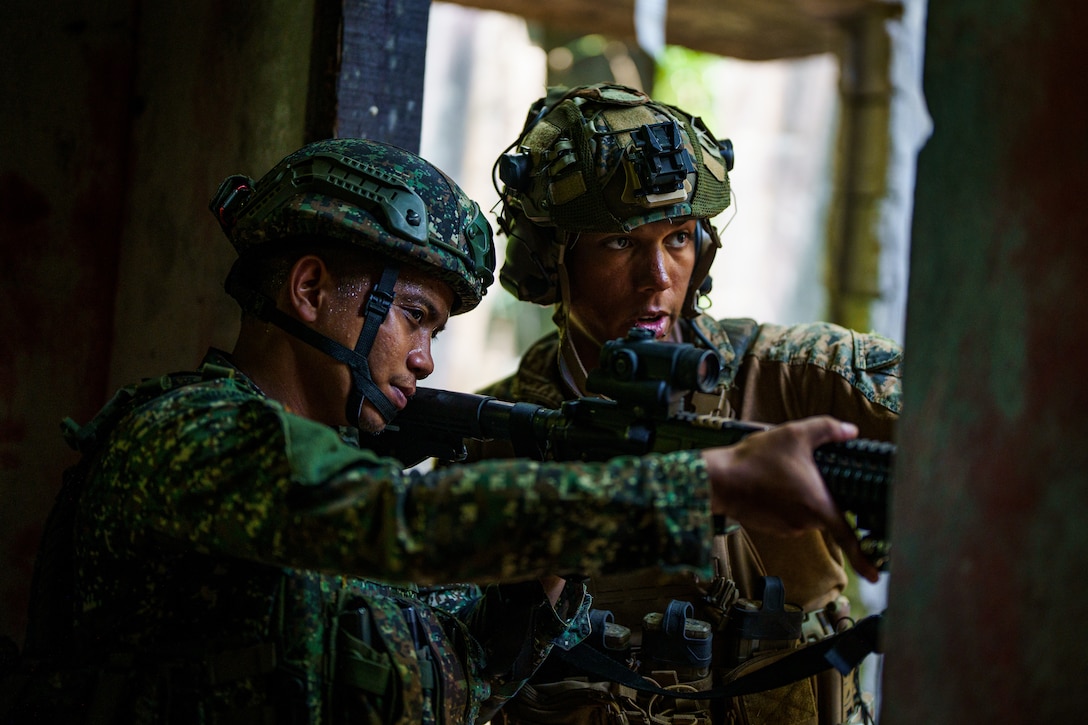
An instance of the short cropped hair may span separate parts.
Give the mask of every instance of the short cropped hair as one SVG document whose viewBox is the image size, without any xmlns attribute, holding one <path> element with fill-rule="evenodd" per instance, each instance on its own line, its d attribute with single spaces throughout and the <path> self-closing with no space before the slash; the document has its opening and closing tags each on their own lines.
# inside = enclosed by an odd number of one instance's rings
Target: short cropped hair
<svg viewBox="0 0 1088 725">
<path fill-rule="evenodd" d="M 361 277 L 379 274 L 387 260 L 377 256 L 370 250 L 338 240 L 321 237 L 295 237 L 268 242 L 254 248 L 237 259 L 230 273 L 256 291 L 274 300 L 286 283 L 290 270 L 298 260 L 307 255 L 313 255 L 322 259 L 336 280 L 339 289 L 345 289 L 349 285 L 355 285 Z"/>
</svg>

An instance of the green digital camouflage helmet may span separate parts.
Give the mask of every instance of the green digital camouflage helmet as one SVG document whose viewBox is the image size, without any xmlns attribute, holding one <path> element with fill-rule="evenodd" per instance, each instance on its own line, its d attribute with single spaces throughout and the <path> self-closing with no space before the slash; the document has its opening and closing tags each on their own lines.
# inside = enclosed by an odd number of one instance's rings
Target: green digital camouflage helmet
<svg viewBox="0 0 1088 725">
<path fill-rule="evenodd" d="M 709 289 L 709 271 L 721 240 L 708 221 L 730 205 L 729 172 L 734 164 L 731 141 L 719 142 L 699 119 L 678 108 L 654 101 L 638 89 L 612 84 L 597 84 L 569 89 L 556 87 L 532 106 L 520 136 L 496 162 L 502 205 L 498 226 L 507 237 L 506 259 L 499 277 L 503 287 L 522 300 L 544 305 L 560 302 L 559 271 L 562 248 L 580 232 L 623 232 L 658 220 L 699 218 L 696 265 L 684 307 L 685 316 L 697 315 L 696 297 Z"/>
<path fill-rule="evenodd" d="M 236 263 L 226 281 L 226 289 L 246 311 L 279 327 L 350 367 L 353 389 L 347 403 L 347 420 L 357 426 L 364 401 L 370 401 L 388 423 L 396 415 L 396 408 L 372 380 L 367 357 L 392 303 L 400 267 L 406 263 L 447 282 L 457 295 L 451 313 L 463 313 L 476 307 L 494 279 L 495 259 L 491 229 L 479 208 L 449 177 L 419 156 L 389 144 L 363 139 L 334 139 L 311 143 L 284 158 L 257 182 L 238 174 L 223 181 L 209 205 L 242 261 L 269 242 L 288 243 L 292 240 L 332 239 L 369 250 L 385 265 L 380 278 L 371 288 L 363 312 L 365 321 L 354 349 L 345 347 L 284 312 L 239 271 L 244 265 Z"/>
<path fill-rule="evenodd" d="M 308 236 L 335 239 L 365 247 L 431 273 L 447 282 L 456 292 L 454 315 L 476 308 L 494 278 L 495 261 L 491 229 L 480 209 L 449 177 L 424 159 L 397 147 L 369 139 L 331 139 L 310 144 L 284 158 L 255 184 L 246 176 L 232 176 L 225 180 L 210 205 L 228 238 L 241 256 L 265 242 Z"/>
</svg>

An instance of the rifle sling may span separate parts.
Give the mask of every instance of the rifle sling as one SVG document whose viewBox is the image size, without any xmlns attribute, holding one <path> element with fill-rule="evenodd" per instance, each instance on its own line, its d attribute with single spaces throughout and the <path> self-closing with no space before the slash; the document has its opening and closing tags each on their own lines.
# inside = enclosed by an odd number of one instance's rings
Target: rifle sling
<svg viewBox="0 0 1088 725">
<path fill-rule="evenodd" d="M 596 650 L 583 642 L 569 650 L 557 648 L 555 653 L 560 659 L 584 672 L 648 693 L 674 698 L 702 700 L 732 698 L 782 687 L 807 678 L 833 667 L 845 675 L 858 666 L 869 653 L 879 652 L 878 641 L 883 613 L 864 618 L 851 628 L 820 641 L 803 647 L 753 672 L 722 686 L 699 692 L 679 692 L 665 689 Z"/>
</svg>

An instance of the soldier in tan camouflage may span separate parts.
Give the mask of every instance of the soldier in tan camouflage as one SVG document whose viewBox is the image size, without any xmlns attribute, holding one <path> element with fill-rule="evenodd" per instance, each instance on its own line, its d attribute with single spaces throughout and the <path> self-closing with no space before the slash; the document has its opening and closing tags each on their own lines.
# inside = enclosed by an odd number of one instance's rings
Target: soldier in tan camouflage
<svg viewBox="0 0 1088 725">
<path fill-rule="evenodd" d="M 593 575 L 653 564 L 704 568 L 709 560 L 711 514 L 727 514 L 762 528 L 828 529 L 849 546 L 853 534 L 823 487 L 811 456 L 815 446 L 856 436 L 853 426 L 822 417 L 755 435 L 735 447 L 581 465 L 498 460 L 420 475 L 366 449 L 367 438 L 383 429 L 433 368 L 431 344 L 451 316 L 475 308 L 494 276 L 491 230 L 475 204 L 444 174 L 417 156 L 379 142 L 345 139 L 313 143 L 288 156 L 256 183 L 242 175 L 226 179 L 210 208 L 239 254 L 226 285 L 245 313 L 233 352 L 211 350 L 198 371 L 153 378 L 121 390 L 93 421 L 83 426 L 68 421 L 68 439 L 84 456 L 68 475 L 42 542 L 21 669 L 0 688 L 0 721 L 16 722 L 233 723 L 468 723 L 488 718 L 521 686 L 556 642 L 569 646 L 586 636 L 588 601 L 580 584 L 545 590 L 537 579 L 551 573 Z M 793 502 L 787 515 L 777 514 L 776 500 Z M 481 581 L 487 588 L 448 585 Z"/>
<path fill-rule="evenodd" d="M 688 410 L 772 424 L 823 414 L 856 423 L 864 437 L 891 441 L 900 408 L 901 348 L 891 340 L 825 323 L 782 326 L 741 319 L 716 319 L 702 312 L 697 302 L 709 287 L 709 274 L 720 240 L 710 221 L 730 204 L 731 142 L 717 140 L 699 119 L 626 86 L 600 84 L 569 89 L 556 88 L 533 105 L 521 135 L 498 160 L 502 206 L 498 225 L 507 238 L 506 259 L 499 276 L 503 286 L 520 300 L 554 306 L 557 331 L 536 342 L 524 355 L 515 374 L 478 392 L 509 401 L 524 401 L 556 409 L 565 400 L 593 394 L 586 386 L 587 374 L 597 366 L 602 344 L 640 327 L 659 340 L 691 343 L 718 353 L 723 371 L 714 394 L 693 393 L 686 402 Z M 762 574 L 781 577 L 787 599 L 812 613 L 828 610 L 833 618 L 844 616 L 842 594 L 848 580 L 842 553 L 832 538 L 816 530 L 790 539 L 747 527 L 715 541 L 715 557 L 740 596 L 758 598 Z M 686 589 L 697 599 L 710 583 L 684 574 L 642 575 L 600 578 L 591 583 L 597 606 L 613 611 L 616 619 L 634 628 L 647 611 L 663 611 L 672 593 Z M 504 441 L 472 444 L 469 460 L 491 459 L 511 454 Z"/>
</svg>

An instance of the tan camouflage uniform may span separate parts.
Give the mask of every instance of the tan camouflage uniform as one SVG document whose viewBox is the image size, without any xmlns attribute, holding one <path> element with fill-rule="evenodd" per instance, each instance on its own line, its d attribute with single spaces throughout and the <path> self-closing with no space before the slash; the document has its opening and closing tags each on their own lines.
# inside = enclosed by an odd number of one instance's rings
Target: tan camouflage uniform
<svg viewBox="0 0 1088 725">
<path fill-rule="evenodd" d="M 481 707 L 485 716 L 512 695 L 558 639 L 572 645 L 583 637 L 588 600 L 578 586 L 552 610 L 534 577 L 547 572 L 599 574 L 650 564 L 707 566 L 710 537 L 707 472 L 698 455 L 688 452 L 579 466 L 499 460 L 422 475 L 342 440 L 336 430 L 294 414 L 262 393 L 215 350 L 205 361 L 227 370 L 209 379 L 171 388 L 124 415 L 92 458 L 76 516 L 71 638 L 60 660 L 43 661 L 28 689 L 30 721 L 69 721 L 96 708 L 123 723 L 302 722 L 471 722 Z M 344 622 L 364 607 L 377 631 L 374 648 L 360 647 Z M 430 597 L 419 586 L 468 581 L 491 582 L 522 581 Z M 437 677 L 445 686 L 440 700 L 425 699 L 420 689 Z M 383 661 L 392 684 L 374 674 L 374 656 Z M 385 691 L 384 709 L 366 699 Z"/>
<path fill-rule="evenodd" d="M 682 341 L 718 349 L 724 364 L 723 383 L 727 404 L 719 415 L 772 424 L 819 414 L 828 414 L 858 424 L 861 437 L 891 441 L 901 404 L 901 348 L 881 335 L 857 333 L 825 322 L 788 326 L 768 324 L 758 325 L 749 320 L 722 320 L 703 315 L 682 323 Z M 767 572 L 782 578 L 788 599 L 809 611 L 821 608 L 839 595 L 847 583 L 841 552 L 829 537 L 814 532 L 788 539 L 750 533 Z M 504 400 L 523 401 L 554 408 L 575 395 L 560 374 L 558 362 L 559 336 L 554 332 L 535 343 L 521 359 L 517 373 L 480 391 Z M 511 455 L 509 449 L 500 442 L 472 446 L 470 461 Z M 738 360 L 726 328 L 751 332 L 742 359 Z M 718 395 L 705 395 L 694 403 L 699 412 L 711 412 L 719 402 Z"/>
</svg>

